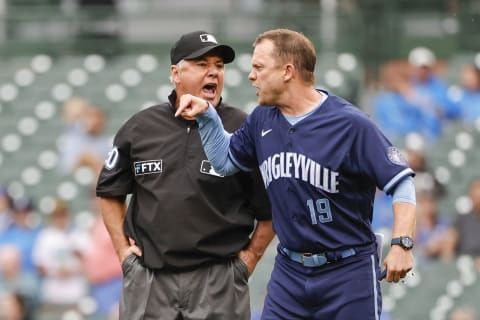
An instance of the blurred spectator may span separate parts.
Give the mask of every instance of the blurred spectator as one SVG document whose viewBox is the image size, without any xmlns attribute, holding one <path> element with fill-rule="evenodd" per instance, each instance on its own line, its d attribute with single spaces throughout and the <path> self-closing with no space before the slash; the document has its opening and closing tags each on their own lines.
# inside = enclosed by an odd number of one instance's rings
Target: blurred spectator
<svg viewBox="0 0 480 320">
<path fill-rule="evenodd" d="M 412 86 L 412 91 L 408 98 L 411 103 L 424 112 L 432 115 L 432 117 L 438 119 L 439 130 L 441 131 L 442 121 L 446 119 L 456 119 L 459 115 L 458 108 L 449 98 L 447 93 L 448 87 L 446 83 L 436 75 L 435 70 L 437 62 L 435 54 L 429 49 L 425 47 L 416 47 L 410 51 L 408 58 L 411 69 L 410 82 Z"/>
<path fill-rule="evenodd" d="M 2 186 L 0 186 L 0 234 L 2 234 L 13 222 L 12 203 L 13 205 L 12 200 L 8 193 L 6 188 Z"/>
<path fill-rule="evenodd" d="M 458 214 L 453 228 L 450 228 L 448 235 L 447 249 L 450 256 L 455 254 L 460 255 L 470 255 L 477 258 L 480 258 L 480 232 L 479 234 L 480 226 L 480 178 L 476 178 L 470 185 L 469 192 L 472 206 L 470 212 L 466 214 Z"/>
<path fill-rule="evenodd" d="M 30 272 L 22 271 L 22 258 L 20 250 L 14 245 L 5 245 L 0 247 L 0 293 L 15 292 L 21 294 L 24 298 L 25 306 L 31 313 L 38 304 L 38 279 L 36 275 Z"/>
<path fill-rule="evenodd" d="M 90 284 L 91 295 L 95 300 L 97 304 L 97 315 L 104 316 L 111 315 L 117 311 L 121 290 L 123 276 L 121 266 L 107 230 L 105 226 L 101 215 L 98 208 L 95 206 L 96 218 L 89 234 L 89 246 L 84 255 L 84 261 L 85 271 Z"/>
<path fill-rule="evenodd" d="M 462 120 L 466 123 L 473 123 L 475 120 L 480 119 L 480 70 L 477 66 L 473 65 L 467 65 L 462 68 L 461 77 L 462 93 L 458 102 L 458 107 L 460 111 L 460 115 Z"/>
<path fill-rule="evenodd" d="M 450 221 L 443 215 L 439 212 L 439 209 L 437 199 L 433 193 L 429 192 L 418 192 L 416 197 L 417 203 L 417 220 L 416 243 L 416 249 L 415 251 L 418 255 L 418 261 L 422 262 L 431 259 L 440 258 L 445 256 L 449 257 L 448 252 L 445 252 L 445 238 L 450 226 Z"/>
<path fill-rule="evenodd" d="M 105 115 L 102 110 L 92 105 L 87 101 L 81 98 L 75 97 L 67 101 L 64 106 L 63 117 L 65 126 L 62 144 L 59 151 L 60 155 L 60 170 L 64 173 L 71 173 L 79 167 L 85 166 L 91 168 L 97 175 L 110 149 L 110 145 L 109 141 L 104 134 L 105 124 Z"/>
<path fill-rule="evenodd" d="M 24 298 L 20 294 L 12 292 L 10 292 L 0 295 L 0 320 L 29 320 L 30 318 L 25 306 Z"/>
<path fill-rule="evenodd" d="M 66 307 L 76 305 L 82 297 L 86 296 L 88 292 L 87 282 L 82 270 L 80 257 L 82 253 L 83 249 L 78 245 L 79 233 L 69 225 L 69 212 L 64 202 L 58 199 L 56 205 L 50 217 L 50 223 L 40 233 L 33 252 L 33 257 L 42 279 L 41 288 L 41 300 L 47 307 Z"/>
<path fill-rule="evenodd" d="M 416 175 L 414 180 L 415 182 L 415 188 L 417 192 L 422 192 L 433 193 L 433 196 L 438 199 L 442 198 L 446 193 L 446 189 L 444 185 L 439 182 L 429 167 L 428 160 L 425 155 L 424 151 L 417 148 L 406 148 L 406 157 L 409 164 L 411 168 L 415 171 Z"/>
<path fill-rule="evenodd" d="M 409 90 L 409 85 L 406 76 L 395 72 L 393 64 L 386 64 L 382 70 L 381 80 L 385 90 L 380 92 L 373 102 L 374 111 L 374 115 L 377 122 L 387 136 L 394 140 L 399 138 L 410 132 L 418 132 L 421 128 L 421 118 L 420 111 L 408 102 L 405 97 Z"/>
<path fill-rule="evenodd" d="M 391 62 L 383 66 L 381 73 L 381 81 L 384 89 L 374 98 L 373 105 L 373 111 L 375 119 L 386 135 L 393 141 L 403 139 L 406 134 L 416 132 L 421 134 L 429 140 L 434 140 L 440 135 L 440 129 L 437 117 L 419 107 L 412 98 L 414 95 L 414 88 L 409 79 L 409 74 L 404 64 L 400 62 Z"/>
<path fill-rule="evenodd" d="M 26 197 L 13 200 L 13 221 L 7 229 L 0 236 L 0 245 L 13 244 L 18 247 L 21 252 L 22 258 L 22 270 L 26 272 L 35 273 L 35 267 L 33 263 L 32 256 L 33 247 L 37 238 L 40 228 L 32 222 L 31 215 L 34 208 L 32 200 Z"/>
</svg>

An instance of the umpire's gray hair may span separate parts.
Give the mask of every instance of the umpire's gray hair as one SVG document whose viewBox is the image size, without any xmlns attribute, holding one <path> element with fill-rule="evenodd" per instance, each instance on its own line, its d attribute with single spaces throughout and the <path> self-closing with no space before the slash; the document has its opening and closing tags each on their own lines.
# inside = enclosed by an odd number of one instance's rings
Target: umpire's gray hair
<svg viewBox="0 0 480 320">
<path fill-rule="evenodd" d="M 185 60 L 183 59 L 179 61 L 176 65 L 178 70 L 181 70 L 182 69 L 185 62 Z M 169 79 L 171 84 L 175 85 L 174 81 L 171 75 L 170 74 Z"/>
</svg>

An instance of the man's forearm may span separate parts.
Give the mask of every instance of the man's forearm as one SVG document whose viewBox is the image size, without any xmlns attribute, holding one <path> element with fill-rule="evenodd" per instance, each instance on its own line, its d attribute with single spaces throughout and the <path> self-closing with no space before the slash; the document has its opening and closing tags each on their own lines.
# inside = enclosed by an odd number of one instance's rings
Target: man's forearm
<svg viewBox="0 0 480 320">
<path fill-rule="evenodd" d="M 100 208 L 104 223 L 109 233 L 112 242 L 120 262 L 122 262 L 125 257 L 123 256 L 125 251 L 130 245 L 127 237 L 124 231 L 123 226 L 126 209 L 125 203 L 115 199 L 105 198 L 99 198 L 100 204 Z"/>
<path fill-rule="evenodd" d="M 272 240 L 274 238 L 275 234 L 272 228 L 272 220 L 264 220 L 262 221 L 258 221 L 255 230 L 253 234 L 249 245 L 247 249 L 252 252 L 260 259 L 263 255 L 266 249 Z"/>
<path fill-rule="evenodd" d="M 243 261 L 246 265 L 248 269 L 250 274 L 252 274 L 257 264 L 263 255 L 266 249 L 273 238 L 275 234 L 272 228 L 272 220 L 267 220 L 265 221 L 258 221 L 250 242 L 248 247 L 240 252 L 239 256 Z"/>
<path fill-rule="evenodd" d="M 394 223 L 392 230 L 392 237 L 407 236 L 414 237 L 415 233 L 416 219 L 415 213 L 416 209 L 415 205 L 409 203 L 403 202 L 397 202 L 393 203 Z"/>
</svg>

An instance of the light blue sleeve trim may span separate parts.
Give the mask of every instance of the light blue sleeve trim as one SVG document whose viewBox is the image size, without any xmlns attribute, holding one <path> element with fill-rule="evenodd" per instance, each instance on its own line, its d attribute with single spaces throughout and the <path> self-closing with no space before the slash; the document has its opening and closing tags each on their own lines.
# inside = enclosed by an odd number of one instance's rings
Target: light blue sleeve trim
<svg viewBox="0 0 480 320">
<path fill-rule="evenodd" d="M 211 164 L 217 173 L 227 176 L 240 171 L 240 168 L 236 166 L 230 159 L 229 154 L 229 147 L 231 135 L 225 131 L 221 120 L 213 106 L 208 102 L 209 106 L 206 113 L 197 116 L 196 119 L 199 125 L 199 131 L 204 150 Z"/>
<path fill-rule="evenodd" d="M 391 188 L 394 186 L 401 180 L 405 177 L 414 175 L 414 173 L 412 169 L 408 168 L 406 168 L 399 173 L 388 182 L 383 189 L 384 192 L 388 194 L 391 194 Z"/>
<path fill-rule="evenodd" d="M 414 182 L 412 177 L 411 176 L 402 180 L 395 188 L 392 195 L 393 199 L 392 203 L 400 202 L 404 202 L 416 205 L 416 198 Z"/>
</svg>

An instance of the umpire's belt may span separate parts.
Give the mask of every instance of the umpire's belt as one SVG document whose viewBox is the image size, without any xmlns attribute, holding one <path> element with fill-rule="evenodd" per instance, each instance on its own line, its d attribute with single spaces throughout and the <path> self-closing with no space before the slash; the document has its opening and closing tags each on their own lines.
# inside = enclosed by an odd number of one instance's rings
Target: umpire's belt
<svg viewBox="0 0 480 320">
<path fill-rule="evenodd" d="M 317 254 L 309 253 L 301 253 L 293 251 L 282 246 L 280 246 L 280 252 L 291 260 L 300 263 L 306 267 L 318 267 L 323 265 L 329 263 L 337 261 L 356 255 L 356 251 L 352 248 L 346 250 L 331 252 L 315 253 Z"/>
</svg>

